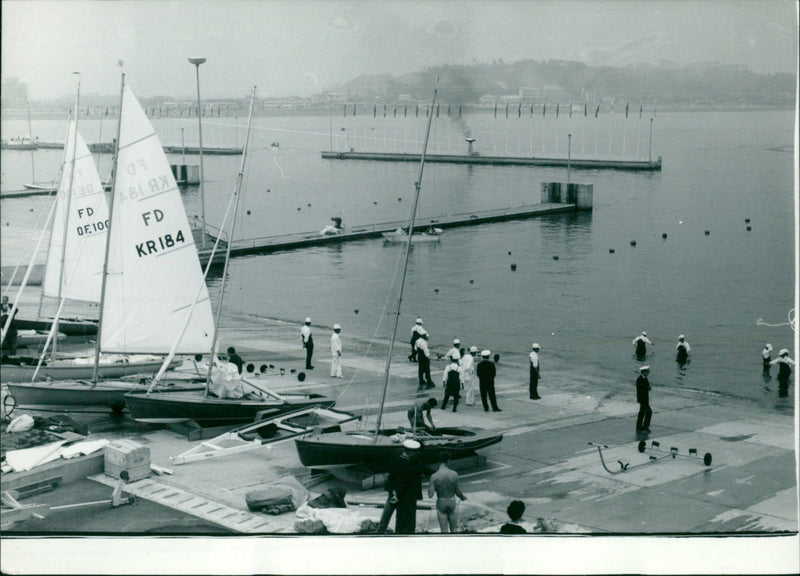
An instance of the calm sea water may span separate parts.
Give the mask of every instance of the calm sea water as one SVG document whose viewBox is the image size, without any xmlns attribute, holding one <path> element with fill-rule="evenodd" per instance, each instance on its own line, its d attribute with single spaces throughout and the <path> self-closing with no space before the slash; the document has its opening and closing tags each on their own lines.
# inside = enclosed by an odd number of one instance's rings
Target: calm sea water
<svg viewBox="0 0 800 576">
<path fill-rule="evenodd" d="M 762 380 L 760 352 L 765 342 L 794 350 L 794 334 L 786 322 L 794 302 L 793 113 L 789 111 L 659 113 L 653 123 L 653 156 L 663 156 L 662 172 L 572 171 L 570 180 L 594 184 L 594 211 L 587 213 L 547 216 L 530 220 L 448 230 L 437 245 L 413 246 L 399 336 L 403 343 L 416 315 L 423 316 L 436 350 L 444 351 L 453 337 L 502 354 L 503 361 L 522 366 L 532 341 L 540 342 L 544 377 L 556 382 L 583 381 L 627 391 L 635 378 L 632 339 L 644 329 L 655 343 L 649 359 L 652 383 L 719 393 L 721 398 L 791 410 L 794 399 L 777 399 L 775 383 Z M 322 229 L 334 215 L 353 225 L 408 218 L 419 164 L 330 161 L 320 159 L 320 150 L 420 151 L 426 118 L 373 115 L 257 118 L 236 237 L 248 238 Z M 232 260 L 226 307 L 233 312 L 298 321 L 310 315 L 317 326 L 342 323 L 345 335 L 388 338 L 394 301 L 389 288 L 398 268 L 400 248 L 373 240 Z M 570 132 L 572 156 L 648 157 L 650 146 L 650 118 L 615 116 L 597 118 L 519 118 L 476 113 L 459 119 L 435 118 L 429 152 L 454 153 L 466 151 L 465 136 L 476 137 L 475 150 L 483 154 L 566 155 Z M 541 181 L 567 181 L 565 169 L 425 165 L 419 218 L 539 202 Z M 208 223 L 219 225 L 239 168 L 239 157 L 204 157 Z M 242 146 L 244 118 L 207 118 L 203 125 L 205 146 Z M 31 152 L 3 152 L 2 188 L 10 191 L 31 180 Z M 43 199 L 3 200 L 3 223 L 32 227 L 47 205 Z M 196 144 L 196 119 L 155 119 L 154 124 L 165 144 Z M 36 180 L 56 179 L 62 151 L 37 151 L 34 166 Z M 80 125 L 86 141 L 110 140 L 115 127 L 112 121 L 86 120 Z M 34 121 L 33 132 L 43 140 L 64 140 L 64 121 Z M 674 359 L 674 345 L 682 332 L 692 346 L 691 364 L 679 371 Z M 183 194 L 190 217 L 200 213 L 199 190 L 189 187 Z M 3 137 L 27 133 L 27 121 L 3 121 Z M 110 170 L 110 156 L 99 157 L 101 177 Z"/>
</svg>

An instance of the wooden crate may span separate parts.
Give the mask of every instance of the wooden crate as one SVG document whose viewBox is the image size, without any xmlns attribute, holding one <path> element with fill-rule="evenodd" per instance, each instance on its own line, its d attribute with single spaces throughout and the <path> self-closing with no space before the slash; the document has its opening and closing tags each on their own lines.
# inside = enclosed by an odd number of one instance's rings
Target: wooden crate
<svg viewBox="0 0 800 576">
<path fill-rule="evenodd" d="M 149 448 L 132 441 L 123 439 L 114 441 L 105 446 L 104 467 L 105 474 L 118 479 L 122 470 L 127 471 L 131 482 L 150 476 L 150 453 Z"/>
</svg>

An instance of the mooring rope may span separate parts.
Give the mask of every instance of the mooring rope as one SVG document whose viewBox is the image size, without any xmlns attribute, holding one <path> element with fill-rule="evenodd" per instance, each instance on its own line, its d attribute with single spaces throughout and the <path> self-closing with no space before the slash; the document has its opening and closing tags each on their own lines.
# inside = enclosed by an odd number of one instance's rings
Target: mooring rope
<svg viewBox="0 0 800 576">
<path fill-rule="evenodd" d="M 796 308 L 791 308 L 788 313 L 788 321 L 779 323 L 767 323 L 761 317 L 756 321 L 756 325 L 760 326 L 777 327 L 789 325 L 795 333 L 797 331 Z"/>
</svg>

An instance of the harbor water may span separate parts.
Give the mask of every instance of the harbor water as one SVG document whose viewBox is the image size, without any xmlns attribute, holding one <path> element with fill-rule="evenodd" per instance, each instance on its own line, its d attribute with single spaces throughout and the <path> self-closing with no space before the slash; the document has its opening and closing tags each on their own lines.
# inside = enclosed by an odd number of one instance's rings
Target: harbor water
<svg viewBox="0 0 800 576">
<path fill-rule="evenodd" d="M 500 364 L 525 365 L 532 341 L 541 344 L 541 394 L 563 382 L 590 382 L 599 394 L 634 394 L 637 363 L 631 340 L 644 329 L 655 344 L 648 349 L 654 411 L 672 386 L 718 396 L 720 402 L 756 403 L 782 412 L 794 409 L 795 378 L 788 398 L 777 398 L 777 383 L 761 376 L 761 350 L 766 342 L 795 351 L 794 333 L 788 323 L 795 292 L 793 145 L 794 115 L 789 111 L 659 112 L 653 122 L 652 155 L 664 158 L 661 172 L 581 171 L 550 168 L 429 164 L 424 169 L 418 223 L 426 223 L 440 215 L 538 203 L 542 182 L 580 182 L 594 185 L 594 211 L 446 230 L 440 242 L 412 247 L 398 335 L 398 356 L 403 359 L 415 317 L 423 317 L 434 351 L 445 352 L 454 337 L 501 355 Z M 323 229 L 335 215 L 343 218 L 346 227 L 408 218 L 419 164 L 322 160 L 321 150 L 421 151 L 425 116 L 344 115 L 257 117 L 235 238 L 251 238 Z M 368 240 L 233 259 L 224 301 L 226 312 L 298 322 L 312 317 L 319 355 L 326 352 L 329 325 L 341 323 L 346 354 L 348 337 L 389 339 L 400 271 L 401 246 Z M 434 119 L 429 152 L 466 153 L 465 137 L 475 137 L 475 151 L 480 154 L 562 156 L 579 157 L 649 158 L 650 117 L 564 118 L 497 117 L 489 112 Z M 61 150 L 2 152 L 2 191 L 21 189 L 25 182 L 58 179 Z M 241 160 L 237 156 L 205 156 L 207 222 L 220 227 Z M 51 200 L 39 197 L 2 201 L 2 231 L 29 230 L 33 239 Z M 206 118 L 203 126 L 204 146 L 242 146 L 245 118 Z M 196 145 L 196 119 L 155 118 L 154 123 L 164 145 Z M 82 119 L 80 128 L 87 142 L 110 141 L 116 122 Z M 63 141 L 66 120 L 33 120 L 33 134 L 43 141 Z M 199 187 L 186 187 L 183 198 L 191 219 L 201 214 Z M 681 333 L 692 346 L 690 363 L 681 368 L 675 362 L 675 345 Z M 3 137 L 27 133 L 27 120 L 3 119 Z M 97 156 L 101 178 L 110 172 L 111 155 Z M 212 301 L 220 283 L 219 276 L 211 279 Z M 185 163 L 197 163 L 197 156 L 186 156 Z M 4 250 L 3 266 L 13 265 Z M 169 160 L 184 163 L 179 153 Z"/>
</svg>

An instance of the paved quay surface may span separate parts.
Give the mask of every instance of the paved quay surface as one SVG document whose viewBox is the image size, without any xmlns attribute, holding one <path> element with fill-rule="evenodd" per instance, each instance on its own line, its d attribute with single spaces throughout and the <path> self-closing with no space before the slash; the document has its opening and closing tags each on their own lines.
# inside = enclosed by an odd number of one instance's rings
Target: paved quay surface
<svg viewBox="0 0 800 576">
<path fill-rule="evenodd" d="M 530 531 L 569 535 L 664 536 L 726 536 L 727 541 L 776 545 L 783 566 L 800 566 L 798 547 L 798 515 L 796 415 L 728 403 L 719 395 L 658 386 L 657 377 L 651 378 L 654 413 L 650 435 L 636 436 L 635 375 L 628 385 L 571 381 L 568 375 L 543 374 L 539 387 L 542 400 L 528 400 L 527 369 L 522 356 L 500 360 L 496 385 L 501 412 L 484 412 L 479 397 L 476 406 L 459 405 L 458 411 L 434 409 L 433 418 L 437 426 L 468 426 L 503 432 L 504 441 L 480 452 L 486 459 L 482 465 L 460 471 L 462 489 L 469 499 L 459 507 L 474 532 L 495 532 L 506 519 L 505 508 L 513 498 L 526 503 L 525 520 Z M 296 513 L 272 516 L 247 512 L 245 494 L 291 476 L 304 483 L 312 479 L 309 471 L 300 464 L 292 441 L 259 448 L 250 452 L 176 466 L 169 459 L 199 444 L 175 432 L 101 414 L 86 417 L 95 436 L 129 438 L 149 446 L 152 463 L 172 469 L 173 475 L 155 476 L 127 485 L 137 497 L 171 510 L 159 528 L 157 521 L 147 523 L 147 531 L 162 533 L 164 526 L 179 527 L 194 518 L 204 526 L 218 526 L 221 534 L 293 534 Z M 344 333 L 343 380 L 329 378 L 328 329 L 315 326 L 315 368 L 301 384 L 291 370 L 302 370 L 304 353 L 299 344 L 299 324 L 229 315 L 222 321 L 221 348 L 234 345 L 246 362 L 274 364 L 267 379 L 274 390 L 310 389 L 337 398 L 336 408 L 362 414 L 366 410 L 368 423 L 374 423 L 374 407 L 379 401 L 387 342 L 362 343 Z M 416 397 L 416 365 L 407 361 L 408 343 L 396 344 L 384 425 L 406 424 L 405 411 Z M 379 505 L 386 497 L 381 488 L 363 491 L 352 473 L 338 473 L 335 478 L 310 487 L 312 497 L 334 486 L 346 487 L 348 498 Z M 96 517 L 75 518 L 76 529 L 124 534 L 141 532 L 123 507 L 99 522 Z M 417 532 L 439 532 L 426 484 L 417 520 Z M 644 439 L 648 447 L 656 440 L 664 451 L 676 446 L 682 456 L 695 447 L 700 458 L 677 457 L 656 453 L 660 460 L 649 461 L 649 451 L 640 454 L 637 444 Z M 351 513 L 377 522 L 381 511 L 377 505 L 351 506 Z M 440 382 L 444 362 L 433 360 L 433 381 Z M 590 442 L 609 446 L 603 452 L 610 472 L 603 467 L 597 449 Z M 91 480 L 111 487 L 110 481 L 101 474 Z M 710 467 L 701 460 L 705 453 L 713 454 Z M 430 391 L 441 401 L 442 388 Z M 732 571 L 748 571 L 745 564 Z M 558 544 L 545 537 L 548 547 Z M 44 524 L 33 530 L 49 530 Z"/>
</svg>

